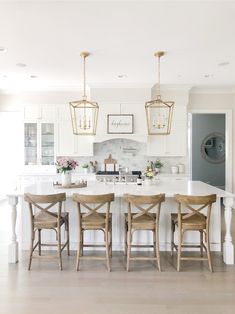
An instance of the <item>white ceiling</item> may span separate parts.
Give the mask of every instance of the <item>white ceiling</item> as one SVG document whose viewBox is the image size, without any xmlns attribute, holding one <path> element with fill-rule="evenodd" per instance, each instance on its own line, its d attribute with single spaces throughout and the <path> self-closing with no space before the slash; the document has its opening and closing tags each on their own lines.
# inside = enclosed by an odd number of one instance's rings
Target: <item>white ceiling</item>
<svg viewBox="0 0 235 314">
<path fill-rule="evenodd" d="M 153 55 L 156 50 L 164 50 L 168 54 L 162 59 L 161 66 L 162 84 L 184 84 L 195 86 L 202 86 L 207 85 L 214 86 L 235 86 L 235 42 L 234 38 L 235 24 L 235 1 L 229 1 L 54 1 L 0 1 L 0 47 L 5 47 L 8 51 L 0 53 L 0 88 L 27 88 L 66 89 L 77 88 L 82 82 L 82 60 L 79 55 L 81 51 L 89 51 L 93 54 L 87 59 L 87 81 L 90 86 L 125 87 L 135 86 L 151 87 L 156 81 L 156 63 Z M 24 62 L 27 66 L 22 68 L 15 65 Z M 217 64 L 229 61 L 228 65 L 221 66 Z M 35 74 L 38 78 L 29 78 Z M 123 78 L 117 77 L 124 74 Z"/>
</svg>

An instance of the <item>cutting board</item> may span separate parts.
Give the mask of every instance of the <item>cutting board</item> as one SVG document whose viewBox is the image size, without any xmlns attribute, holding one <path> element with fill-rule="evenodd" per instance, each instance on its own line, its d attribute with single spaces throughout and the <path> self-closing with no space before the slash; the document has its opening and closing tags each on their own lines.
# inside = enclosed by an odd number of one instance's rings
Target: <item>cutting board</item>
<svg viewBox="0 0 235 314">
<path fill-rule="evenodd" d="M 114 158 L 113 160 L 111 153 L 107 159 L 104 159 L 104 171 L 118 171 L 117 162 Z"/>
</svg>

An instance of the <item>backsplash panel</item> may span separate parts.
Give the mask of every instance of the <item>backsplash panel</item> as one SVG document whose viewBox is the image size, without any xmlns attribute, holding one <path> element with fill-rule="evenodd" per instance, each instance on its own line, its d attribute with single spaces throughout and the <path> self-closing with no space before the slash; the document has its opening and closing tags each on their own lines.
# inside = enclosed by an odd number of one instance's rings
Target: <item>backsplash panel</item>
<svg viewBox="0 0 235 314">
<path fill-rule="evenodd" d="M 101 170 L 102 165 L 105 159 L 111 154 L 113 159 L 116 159 L 118 164 L 124 171 L 127 167 L 129 171 L 136 170 L 144 171 L 145 170 L 149 160 L 154 161 L 159 158 L 164 164 L 163 168 L 161 170 L 162 173 L 171 173 L 171 165 L 176 165 L 180 163 L 186 164 L 186 158 L 182 157 L 166 157 L 146 156 L 147 147 L 147 143 L 141 143 L 133 140 L 125 139 L 113 139 L 98 143 L 94 143 L 94 156 L 90 157 L 78 157 L 74 158 L 78 161 L 79 165 L 78 172 L 82 171 L 82 165 L 90 162 L 91 161 L 98 161 L 97 170 Z M 187 173 L 187 166 L 185 170 Z"/>
</svg>

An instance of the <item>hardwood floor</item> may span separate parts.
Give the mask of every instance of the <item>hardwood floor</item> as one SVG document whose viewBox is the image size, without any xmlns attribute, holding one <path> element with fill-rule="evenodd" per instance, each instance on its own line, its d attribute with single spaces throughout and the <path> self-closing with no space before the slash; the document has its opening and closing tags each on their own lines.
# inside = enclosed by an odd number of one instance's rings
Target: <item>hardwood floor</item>
<svg viewBox="0 0 235 314">
<path fill-rule="evenodd" d="M 81 262 L 81 268 L 80 272 L 75 272 L 75 251 L 69 258 L 63 254 L 64 268 L 63 272 L 59 270 L 56 261 L 33 260 L 32 270 L 28 272 L 27 267 L 28 251 L 22 255 L 22 261 L 17 264 L 8 265 L 4 257 L 0 261 L 0 314 L 60 313 L 93 314 L 105 313 L 114 314 L 142 314 L 171 313 L 192 314 L 196 313 L 231 314 L 235 312 L 235 266 L 226 266 L 222 263 L 221 254 L 214 254 L 214 273 L 209 273 L 207 262 L 182 262 L 182 272 L 178 273 L 172 265 L 172 261 L 169 253 L 162 253 L 162 273 L 158 272 L 152 262 L 146 261 L 132 261 L 129 274 L 125 270 L 125 259 L 121 252 L 115 252 L 112 261 L 112 271 L 107 273 L 105 261 L 94 261 L 86 260 Z M 173 261 L 176 266 L 176 257 Z"/>
<path fill-rule="evenodd" d="M 176 265 L 176 258 L 173 259 L 174 267 L 169 253 L 161 252 L 162 272 L 157 271 L 152 262 L 146 261 L 133 261 L 130 266 L 130 273 L 125 272 L 125 260 L 122 252 L 114 252 L 112 260 L 112 271 L 107 273 L 105 261 L 96 261 L 86 260 L 81 262 L 81 268 L 80 272 L 75 272 L 75 252 L 68 258 L 65 251 L 63 255 L 64 270 L 59 272 L 57 261 L 33 260 L 31 272 L 27 271 L 28 252 L 23 253 L 20 263 L 8 265 L 7 260 L 7 247 L 0 247 L 0 314 L 49 314 L 65 314 L 148 314 L 230 314 L 235 314 L 235 266 L 227 266 L 223 264 L 221 254 L 213 254 L 214 273 L 209 273 L 207 262 L 182 262 L 182 272 L 177 273 L 175 269 Z M 235 215 L 233 214 L 232 227 L 233 241 L 235 238 Z"/>
</svg>

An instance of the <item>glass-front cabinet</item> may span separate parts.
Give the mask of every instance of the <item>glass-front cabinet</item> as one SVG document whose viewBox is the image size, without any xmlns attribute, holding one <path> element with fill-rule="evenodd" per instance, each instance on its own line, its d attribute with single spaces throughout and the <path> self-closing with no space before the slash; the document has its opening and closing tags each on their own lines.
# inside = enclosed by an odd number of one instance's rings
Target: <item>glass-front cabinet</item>
<svg viewBox="0 0 235 314">
<path fill-rule="evenodd" d="M 54 123 L 24 123 L 24 149 L 25 153 L 24 164 L 27 165 L 53 165 L 55 161 L 55 136 Z"/>
</svg>

